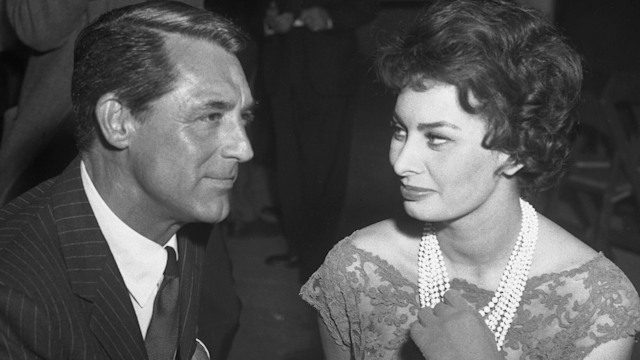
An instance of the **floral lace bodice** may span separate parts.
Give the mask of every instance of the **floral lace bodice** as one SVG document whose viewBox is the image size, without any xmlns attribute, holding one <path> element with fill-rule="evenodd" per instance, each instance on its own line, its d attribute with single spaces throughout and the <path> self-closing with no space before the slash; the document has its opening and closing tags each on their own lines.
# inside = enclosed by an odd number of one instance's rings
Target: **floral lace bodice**
<svg viewBox="0 0 640 360">
<path fill-rule="evenodd" d="M 518 311 L 505 340 L 503 355 L 508 359 L 552 359 L 565 360 L 582 359 L 597 346 L 612 340 L 633 336 L 640 330 L 640 303 L 636 290 L 619 268 L 601 254 L 575 269 L 533 277 L 528 280 Z M 301 289 L 302 298 L 316 308 L 336 343 L 346 349 L 351 348 L 356 359 L 379 359 L 400 360 L 423 359 L 409 335 L 409 327 L 417 318 L 419 305 L 417 285 L 406 278 L 394 267 L 378 256 L 354 246 L 348 237 L 334 247 L 323 264 Z M 450 287 L 460 290 L 466 300 L 479 309 L 489 302 L 494 293 L 460 279 L 453 279 Z"/>
</svg>

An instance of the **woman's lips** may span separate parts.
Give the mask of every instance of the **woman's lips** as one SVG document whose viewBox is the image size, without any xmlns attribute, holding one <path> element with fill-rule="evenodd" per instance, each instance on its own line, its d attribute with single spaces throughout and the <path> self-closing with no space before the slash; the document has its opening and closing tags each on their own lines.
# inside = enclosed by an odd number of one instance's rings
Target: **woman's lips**
<svg viewBox="0 0 640 360">
<path fill-rule="evenodd" d="M 401 185 L 401 193 L 404 199 L 410 201 L 418 201 L 423 199 L 429 195 L 433 191 L 430 189 L 405 185 Z"/>
</svg>

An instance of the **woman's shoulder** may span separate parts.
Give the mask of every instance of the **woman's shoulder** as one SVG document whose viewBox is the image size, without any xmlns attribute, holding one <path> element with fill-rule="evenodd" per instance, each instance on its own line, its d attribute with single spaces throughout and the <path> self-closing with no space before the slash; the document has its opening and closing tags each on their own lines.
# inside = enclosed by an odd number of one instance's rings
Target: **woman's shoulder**
<svg viewBox="0 0 640 360">
<path fill-rule="evenodd" d="M 561 271 L 552 271 L 536 275 L 532 277 L 534 287 L 563 289 L 576 295 L 582 290 L 589 292 L 596 290 L 599 292 L 605 287 L 614 287 L 625 292 L 629 291 L 636 293 L 635 288 L 624 272 L 613 262 L 601 253 L 596 253 L 594 257 L 577 266 L 565 269 Z"/>
<path fill-rule="evenodd" d="M 367 247 L 373 244 L 382 242 L 394 233 L 395 223 L 395 219 L 385 219 L 357 230 L 348 237 L 348 238 L 353 245 L 358 247 L 362 246 Z"/>
<path fill-rule="evenodd" d="M 406 218 L 389 218 L 370 225 L 358 230 L 351 235 L 349 239 L 352 245 L 375 254 L 386 254 L 391 250 L 394 252 L 400 247 L 407 244 L 416 244 L 415 240 L 420 238 L 421 224 Z"/>
<path fill-rule="evenodd" d="M 401 217 L 387 219 L 358 230 L 350 237 L 350 242 L 353 247 L 363 254 L 363 260 L 370 262 L 373 267 L 381 270 L 392 276 L 401 276 L 412 281 L 417 277 L 417 255 L 422 229 L 422 224 L 408 217 Z"/>
<path fill-rule="evenodd" d="M 602 293 L 602 289 L 606 288 L 613 292 L 618 292 L 631 303 L 638 303 L 638 296 L 634 286 L 622 270 L 613 262 L 562 228 L 547 219 L 542 219 L 540 225 L 540 234 L 537 252 L 538 264 L 532 274 L 540 286 L 563 289 L 577 297 L 589 298 Z M 632 305 L 637 308 L 637 304 Z"/>
<path fill-rule="evenodd" d="M 536 245 L 535 256 L 536 261 L 532 264 L 531 275 L 536 275 L 548 273 L 560 273 L 566 270 L 575 269 L 590 261 L 598 256 L 597 252 L 585 243 L 563 228 L 552 221 L 540 215 L 538 240 Z"/>
<path fill-rule="evenodd" d="M 401 237 L 399 228 L 404 226 L 396 219 L 386 219 L 357 230 L 337 243 L 326 256 L 323 264 L 313 276 L 326 279 L 333 278 L 343 279 L 348 277 L 356 284 L 365 278 L 370 279 L 380 276 L 396 278 L 405 276 L 402 265 L 407 262 L 403 257 L 403 247 Z M 415 250 L 410 256 L 415 257 Z"/>
<path fill-rule="evenodd" d="M 543 274 L 532 278 L 527 284 L 527 290 L 523 298 L 526 304 L 530 304 L 529 311 L 531 321 L 535 321 L 536 315 L 555 317 L 572 320 L 565 330 L 565 335 L 573 339 L 573 343 L 580 347 L 582 351 L 589 351 L 600 344 L 622 338 L 635 336 L 640 330 L 640 299 L 634 285 L 619 267 L 601 253 L 597 253 L 594 257 L 579 266 L 559 272 Z"/>
<path fill-rule="evenodd" d="M 341 240 L 334 246 L 328 254 L 324 262 L 339 262 L 344 263 L 345 259 L 357 260 L 367 260 L 380 254 L 380 249 L 388 246 L 388 242 L 396 237 L 394 230 L 395 222 L 393 219 L 386 219 L 357 230 L 352 233 Z"/>
</svg>

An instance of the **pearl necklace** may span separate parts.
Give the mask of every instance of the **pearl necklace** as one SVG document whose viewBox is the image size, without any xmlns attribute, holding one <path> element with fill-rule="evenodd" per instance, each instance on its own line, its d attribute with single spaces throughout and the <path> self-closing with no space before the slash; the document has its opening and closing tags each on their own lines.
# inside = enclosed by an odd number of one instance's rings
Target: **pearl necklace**
<svg viewBox="0 0 640 360">
<path fill-rule="evenodd" d="M 538 220 L 536 210 L 527 202 L 520 199 L 522 218 L 521 228 L 515 245 L 496 291 L 491 301 L 479 312 L 489 328 L 494 334 L 498 349 L 502 348 L 506 334 L 513 320 L 526 284 L 538 234 Z M 418 253 L 418 282 L 420 303 L 422 307 L 433 307 L 442 300 L 443 295 L 450 287 L 449 281 L 444 260 L 433 226 L 429 223 L 425 223 Z"/>
</svg>

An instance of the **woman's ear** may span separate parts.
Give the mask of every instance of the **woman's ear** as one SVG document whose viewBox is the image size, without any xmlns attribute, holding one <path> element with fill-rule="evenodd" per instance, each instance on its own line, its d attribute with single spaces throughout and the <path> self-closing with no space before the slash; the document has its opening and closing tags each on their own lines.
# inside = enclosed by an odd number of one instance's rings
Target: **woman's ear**
<svg viewBox="0 0 640 360">
<path fill-rule="evenodd" d="M 500 173 L 504 174 L 505 176 L 510 177 L 514 176 L 516 173 L 522 169 L 524 165 L 520 163 L 511 155 L 503 153 L 498 154 L 502 164 L 500 169 Z"/>
<path fill-rule="evenodd" d="M 118 149 L 128 148 L 131 137 L 135 131 L 136 120 L 131 114 L 128 108 L 112 93 L 107 93 L 100 97 L 96 106 L 96 116 L 101 132 L 107 143 Z"/>
</svg>

